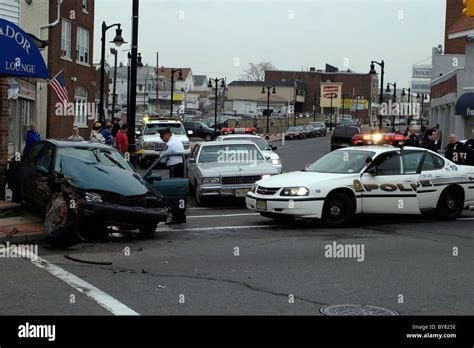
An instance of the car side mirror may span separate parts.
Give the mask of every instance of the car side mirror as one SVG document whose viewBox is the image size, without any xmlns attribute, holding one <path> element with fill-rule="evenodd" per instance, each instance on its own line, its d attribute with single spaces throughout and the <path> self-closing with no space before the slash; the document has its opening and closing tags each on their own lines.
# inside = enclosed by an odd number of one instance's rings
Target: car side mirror
<svg viewBox="0 0 474 348">
<path fill-rule="evenodd" d="M 276 151 L 278 149 L 277 146 L 271 146 L 271 150 L 274 151 Z"/>
<path fill-rule="evenodd" d="M 366 172 L 370 175 L 376 176 L 377 174 L 377 168 L 376 166 L 372 166 L 368 168 Z"/>
<path fill-rule="evenodd" d="M 196 162 L 195 158 L 189 158 L 188 161 L 188 163 L 193 164 L 197 163 Z"/>
<path fill-rule="evenodd" d="M 37 173 L 44 174 L 46 175 L 50 173 L 49 172 L 44 166 L 36 166 L 35 168 Z"/>
<path fill-rule="evenodd" d="M 162 179 L 161 175 L 155 174 L 153 174 L 145 178 L 147 180 L 145 181 L 152 182 L 161 181 Z"/>
<path fill-rule="evenodd" d="M 366 166 L 370 165 L 371 162 L 372 164 L 373 159 L 371 157 L 367 157 L 369 158 L 366 158 L 365 162 Z"/>
</svg>

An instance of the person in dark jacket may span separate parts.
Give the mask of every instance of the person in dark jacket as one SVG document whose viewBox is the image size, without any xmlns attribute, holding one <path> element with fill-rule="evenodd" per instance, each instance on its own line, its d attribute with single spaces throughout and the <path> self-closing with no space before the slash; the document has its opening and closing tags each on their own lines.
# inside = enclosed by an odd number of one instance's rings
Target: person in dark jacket
<svg viewBox="0 0 474 348">
<path fill-rule="evenodd" d="M 105 144 L 108 145 L 113 146 L 114 144 L 114 139 L 112 135 L 113 126 L 111 123 L 107 123 L 106 127 L 103 129 L 102 129 L 101 133 L 105 139 Z"/>
<path fill-rule="evenodd" d="M 29 130 L 27 131 L 26 136 L 25 147 L 23 151 L 23 156 L 24 154 L 25 156 L 32 146 L 40 141 L 41 141 L 41 137 L 37 130 L 37 127 L 35 123 L 32 123 Z"/>
<path fill-rule="evenodd" d="M 408 146 L 419 147 L 420 145 L 421 139 L 419 135 L 417 134 L 412 126 L 408 126 L 405 135 L 407 137 L 405 145 Z"/>
<path fill-rule="evenodd" d="M 421 149 L 422 148 L 428 149 L 434 152 L 437 152 L 437 148 L 435 144 L 435 142 L 437 138 L 437 133 L 435 128 L 431 128 L 427 129 L 424 135 L 424 138 L 420 145 Z"/>
<path fill-rule="evenodd" d="M 465 160 L 464 156 L 465 154 L 464 144 L 458 141 L 457 137 L 455 134 L 451 134 L 447 137 L 449 142 L 445 149 L 445 157 L 449 160 L 457 164 L 462 164 Z"/>
</svg>

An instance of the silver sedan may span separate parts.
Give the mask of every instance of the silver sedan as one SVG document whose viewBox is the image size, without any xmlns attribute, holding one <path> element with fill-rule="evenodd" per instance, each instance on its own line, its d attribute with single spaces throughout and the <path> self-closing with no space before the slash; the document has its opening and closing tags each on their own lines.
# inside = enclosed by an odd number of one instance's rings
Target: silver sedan
<svg viewBox="0 0 474 348">
<path fill-rule="evenodd" d="M 272 164 L 268 163 L 265 157 L 255 143 L 248 141 L 227 141 L 225 142 L 213 142 L 197 144 L 191 153 L 189 160 L 189 177 L 190 183 L 195 193 L 196 202 L 200 206 L 204 204 L 207 198 L 221 196 L 230 197 L 245 198 L 247 193 L 255 182 L 273 175 L 277 175 L 278 171 Z"/>
</svg>

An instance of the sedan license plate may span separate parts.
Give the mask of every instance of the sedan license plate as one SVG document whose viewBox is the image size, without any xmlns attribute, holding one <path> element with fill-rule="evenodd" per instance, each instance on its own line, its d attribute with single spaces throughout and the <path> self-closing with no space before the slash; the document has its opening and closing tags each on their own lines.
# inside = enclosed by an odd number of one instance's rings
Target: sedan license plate
<svg viewBox="0 0 474 348">
<path fill-rule="evenodd" d="M 236 189 L 235 192 L 235 197 L 241 198 L 242 197 L 246 197 L 246 196 L 249 191 L 249 189 Z"/>
<path fill-rule="evenodd" d="M 259 210 L 267 210 L 267 202 L 262 200 L 257 200 L 256 203 L 256 209 Z"/>
</svg>

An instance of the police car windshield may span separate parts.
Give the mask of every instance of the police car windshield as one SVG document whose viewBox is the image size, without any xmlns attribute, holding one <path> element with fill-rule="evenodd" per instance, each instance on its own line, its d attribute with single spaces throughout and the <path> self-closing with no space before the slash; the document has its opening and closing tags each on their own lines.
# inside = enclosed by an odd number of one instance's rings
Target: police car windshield
<svg viewBox="0 0 474 348">
<path fill-rule="evenodd" d="M 309 172 L 343 174 L 352 174 L 361 172 L 365 165 L 367 158 L 372 158 L 376 153 L 371 151 L 342 150 L 332 152 L 323 157 L 310 166 L 307 170 Z"/>
<path fill-rule="evenodd" d="M 144 135 L 154 135 L 158 133 L 160 131 L 164 129 L 169 128 L 173 134 L 180 135 L 186 135 L 185 130 L 181 123 L 176 123 L 175 124 L 169 123 L 164 123 L 160 124 L 159 123 L 155 124 L 147 124 L 145 127 L 144 131 Z"/>
</svg>

